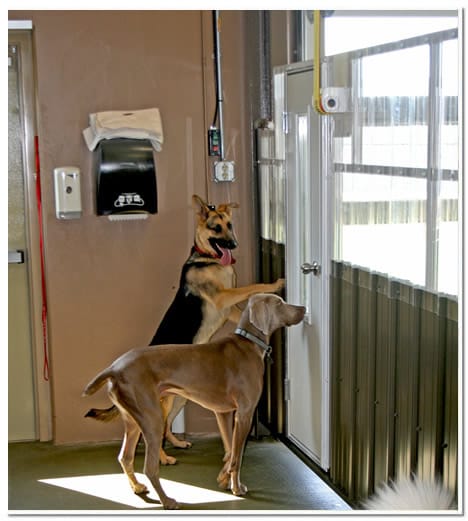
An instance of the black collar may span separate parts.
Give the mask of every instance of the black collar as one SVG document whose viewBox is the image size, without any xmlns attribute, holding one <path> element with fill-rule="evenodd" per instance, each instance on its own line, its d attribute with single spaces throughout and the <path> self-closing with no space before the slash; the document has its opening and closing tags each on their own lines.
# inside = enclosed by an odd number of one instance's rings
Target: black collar
<svg viewBox="0 0 468 521">
<path fill-rule="evenodd" d="M 244 329 L 240 328 L 236 328 L 234 332 L 234 333 L 244 337 L 251 341 L 255 343 L 259 346 L 264 350 L 267 357 L 270 357 L 272 350 L 272 348 L 262 340 Z"/>
</svg>

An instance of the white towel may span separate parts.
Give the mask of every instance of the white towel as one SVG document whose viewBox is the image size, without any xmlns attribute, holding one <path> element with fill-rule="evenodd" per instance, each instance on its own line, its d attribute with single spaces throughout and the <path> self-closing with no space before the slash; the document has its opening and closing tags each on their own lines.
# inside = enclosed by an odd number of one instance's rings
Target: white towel
<svg viewBox="0 0 468 521">
<path fill-rule="evenodd" d="M 151 141 L 152 145 L 157 152 L 161 151 L 163 142 L 163 134 L 161 118 L 158 107 L 133 111 L 110 111 L 94 113 L 89 115 L 89 122 L 90 126 L 83 131 L 84 138 L 89 150 L 94 150 L 98 143 L 104 139 L 121 138 L 146 139 Z"/>
</svg>

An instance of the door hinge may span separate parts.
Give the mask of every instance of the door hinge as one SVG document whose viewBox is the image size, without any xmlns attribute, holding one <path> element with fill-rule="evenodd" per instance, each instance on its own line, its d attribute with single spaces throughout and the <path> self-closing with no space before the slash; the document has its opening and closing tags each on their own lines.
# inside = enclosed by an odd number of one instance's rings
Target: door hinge
<svg viewBox="0 0 468 521">
<path fill-rule="evenodd" d="M 284 382 L 284 400 L 288 401 L 292 398 L 291 397 L 290 380 L 289 379 L 285 379 Z"/>
<path fill-rule="evenodd" d="M 288 134 L 289 130 L 289 113 L 287 112 L 283 112 L 282 115 L 282 129 L 284 134 Z"/>
</svg>

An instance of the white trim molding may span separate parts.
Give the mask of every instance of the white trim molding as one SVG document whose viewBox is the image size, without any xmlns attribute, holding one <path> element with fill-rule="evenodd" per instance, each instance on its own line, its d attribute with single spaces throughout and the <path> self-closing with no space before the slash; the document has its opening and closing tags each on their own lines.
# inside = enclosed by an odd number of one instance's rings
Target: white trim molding
<svg viewBox="0 0 468 521">
<path fill-rule="evenodd" d="M 33 26 L 32 20 L 9 20 L 8 23 L 8 29 L 11 30 L 32 30 Z"/>
</svg>

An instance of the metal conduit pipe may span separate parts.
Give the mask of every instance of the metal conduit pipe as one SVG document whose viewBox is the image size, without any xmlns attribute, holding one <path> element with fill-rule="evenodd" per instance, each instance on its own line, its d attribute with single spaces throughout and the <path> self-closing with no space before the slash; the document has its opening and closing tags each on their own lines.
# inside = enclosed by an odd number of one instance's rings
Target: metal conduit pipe
<svg viewBox="0 0 468 521">
<path fill-rule="evenodd" d="M 223 115 L 223 91 L 222 82 L 221 59 L 220 27 L 220 22 L 219 11 L 215 9 L 213 16 L 214 42 L 216 78 L 216 95 L 217 113 L 218 119 L 220 140 L 219 147 L 219 153 L 220 161 L 224 161 L 225 157 L 224 152 L 224 138 Z"/>
<path fill-rule="evenodd" d="M 271 65 L 270 56 L 271 52 L 270 47 L 270 15 L 268 11 L 261 11 L 259 14 L 259 50 L 260 80 L 260 119 L 271 121 L 272 119 L 272 112 Z"/>
</svg>

